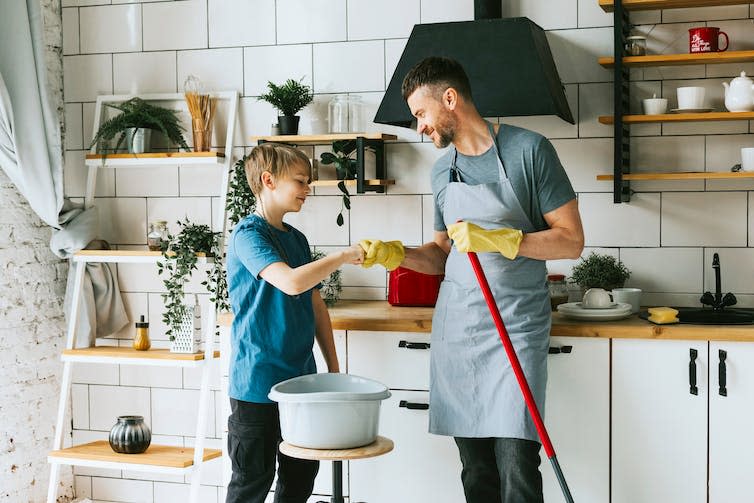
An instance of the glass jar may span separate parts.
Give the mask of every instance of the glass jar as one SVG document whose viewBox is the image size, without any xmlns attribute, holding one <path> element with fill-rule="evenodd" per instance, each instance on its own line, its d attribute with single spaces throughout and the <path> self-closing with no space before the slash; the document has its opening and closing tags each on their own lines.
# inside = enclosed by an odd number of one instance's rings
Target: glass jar
<svg viewBox="0 0 754 503">
<path fill-rule="evenodd" d="M 330 101 L 328 105 L 328 129 L 330 133 L 364 132 L 363 117 L 363 107 L 361 97 L 340 94 L 334 96 Z"/>
<path fill-rule="evenodd" d="M 646 54 L 646 37 L 641 35 L 634 35 L 626 38 L 626 52 L 628 56 L 642 56 Z"/>
<path fill-rule="evenodd" d="M 568 288 L 565 279 L 565 275 L 559 274 L 549 274 L 547 278 L 551 307 L 551 311 L 556 311 L 558 305 L 568 302 L 569 293 L 568 292 Z"/>
<path fill-rule="evenodd" d="M 168 231 L 167 228 L 167 221 L 159 220 L 149 224 L 149 231 L 147 235 L 147 243 L 150 251 L 160 251 L 162 242 L 167 240 Z"/>
</svg>

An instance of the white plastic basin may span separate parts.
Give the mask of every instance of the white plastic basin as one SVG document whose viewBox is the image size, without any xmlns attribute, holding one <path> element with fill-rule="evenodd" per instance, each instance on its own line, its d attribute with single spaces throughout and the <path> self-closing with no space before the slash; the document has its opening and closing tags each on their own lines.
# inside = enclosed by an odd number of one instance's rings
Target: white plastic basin
<svg viewBox="0 0 754 503">
<path fill-rule="evenodd" d="M 319 449 L 344 449 L 367 445 L 375 441 L 378 432 L 380 407 L 381 401 L 391 396 L 386 386 L 376 381 L 353 375 L 337 373 L 322 373 L 302 376 L 284 381 L 272 387 L 268 396 L 272 400 L 278 402 L 282 439 L 289 443 L 301 447 Z"/>
</svg>

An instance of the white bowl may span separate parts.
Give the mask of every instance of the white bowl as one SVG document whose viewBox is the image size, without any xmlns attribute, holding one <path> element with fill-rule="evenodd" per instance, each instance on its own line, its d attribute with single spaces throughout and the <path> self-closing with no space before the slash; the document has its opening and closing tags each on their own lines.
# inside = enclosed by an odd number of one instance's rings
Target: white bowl
<svg viewBox="0 0 754 503">
<path fill-rule="evenodd" d="M 345 449 L 367 445 L 375 441 L 378 433 L 380 403 L 391 396 L 386 386 L 378 382 L 354 375 L 334 373 L 323 373 L 302 376 L 284 381 L 273 386 L 268 396 L 272 400 L 278 402 L 282 438 L 290 444 L 306 448 L 323 449 Z"/>
<path fill-rule="evenodd" d="M 668 100 L 665 98 L 651 98 L 642 100 L 644 112 L 647 115 L 652 115 L 665 114 L 667 110 Z"/>
</svg>

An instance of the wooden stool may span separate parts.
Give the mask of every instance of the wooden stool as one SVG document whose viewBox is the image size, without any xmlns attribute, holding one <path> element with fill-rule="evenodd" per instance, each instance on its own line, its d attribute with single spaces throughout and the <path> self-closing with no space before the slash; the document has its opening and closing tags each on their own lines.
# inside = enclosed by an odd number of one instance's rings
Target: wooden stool
<svg viewBox="0 0 754 503">
<path fill-rule="evenodd" d="M 329 503 L 344 503 L 342 487 L 342 461 L 374 457 L 384 454 L 393 450 L 394 446 L 393 441 L 385 437 L 377 436 L 376 440 L 370 444 L 356 448 L 335 450 L 323 449 L 314 449 L 299 447 L 285 442 L 279 443 L 279 449 L 281 453 L 291 457 L 310 460 L 331 460 L 333 463 L 332 469 L 333 493 Z"/>
</svg>

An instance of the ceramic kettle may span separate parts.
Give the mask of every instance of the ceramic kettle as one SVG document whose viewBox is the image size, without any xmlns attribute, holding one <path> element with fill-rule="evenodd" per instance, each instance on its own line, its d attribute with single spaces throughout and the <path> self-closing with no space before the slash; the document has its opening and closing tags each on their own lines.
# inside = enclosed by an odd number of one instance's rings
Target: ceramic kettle
<svg viewBox="0 0 754 503">
<path fill-rule="evenodd" d="M 740 76 L 731 80 L 730 84 L 723 82 L 725 90 L 725 105 L 728 110 L 732 112 L 741 112 L 754 110 L 754 82 L 751 78 L 747 77 L 745 72 L 741 71 Z"/>
</svg>

